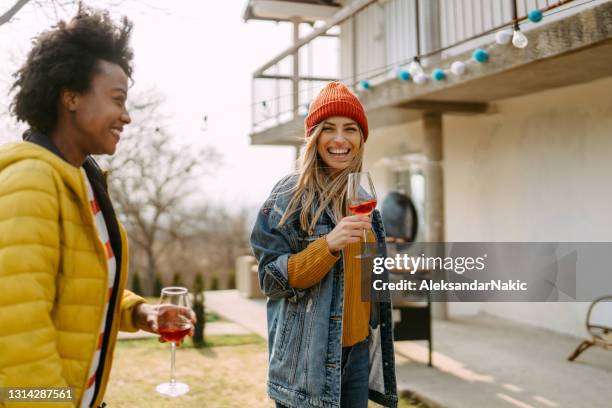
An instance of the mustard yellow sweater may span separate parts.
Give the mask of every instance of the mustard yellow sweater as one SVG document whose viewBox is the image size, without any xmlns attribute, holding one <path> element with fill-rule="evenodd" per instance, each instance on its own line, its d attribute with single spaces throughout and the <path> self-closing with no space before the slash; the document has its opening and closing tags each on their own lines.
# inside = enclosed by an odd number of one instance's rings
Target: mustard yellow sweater
<svg viewBox="0 0 612 408">
<path fill-rule="evenodd" d="M 347 245 L 344 250 L 343 260 L 344 264 L 344 307 L 342 343 L 343 347 L 351 346 L 366 339 L 369 333 L 370 303 L 361 301 L 361 283 L 360 276 L 361 262 L 356 256 L 362 252 L 362 242 Z M 339 257 L 330 252 L 326 239 L 323 237 L 311 243 L 305 250 L 289 257 L 288 264 L 289 283 L 292 287 L 306 289 L 320 282 L 330 270 Z M 375 238 L 371 229 L 367 235 L 368 242 L 374 242 Z"/>
</svg>

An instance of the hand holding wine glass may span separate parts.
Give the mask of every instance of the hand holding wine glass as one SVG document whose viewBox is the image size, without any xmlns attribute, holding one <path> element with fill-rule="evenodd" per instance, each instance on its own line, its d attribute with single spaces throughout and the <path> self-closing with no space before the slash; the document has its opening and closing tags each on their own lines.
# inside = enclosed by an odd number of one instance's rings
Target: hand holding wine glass
<svg viewBox="0 0 612 408">
<path fill-rule="evenodd" d="M 183 338 L 193 330 L 192 318 L 192 314 L 188 292 L 186 288 L 178 287 L 165 287 L 162 291 L 157 311 L 157 329 L 163 340 L 167 341 L 171 343 L 171 377 L 170 382 L 160 384 L 155 388 L 159 393 L 173 397 L 185 394 L 190 390 L 187 384 L 176 382 L 175 375 L 175 360 L 176 348 Z"/>
<path fill-rule="evenodd" d="M 158 321 L 160 313 L 160 309 L 162 311 L 169 306 L 157 304 L 141 303 L 134 307 L 133 316 L 134 325 L 141 330 L 152 333 L 159 334 Z M 191 321 L 192 325 L 195 326 L 196 320 L 195 312 L 188 308 L 182 308 L 178 307 L 177 311 L 182 314 Z M 167 341 L 161 337 L 158 339 L 163 342 Z M 193 335 L 192 330 L 188 335 Z"/>
<path fill-rule="evenodd" d="M 342 218 L 331 232 L 325 236 L 330 252 L 337 252 L 344 249 L 347 244 L 360 242 L 363 230 L 371 228 L 371 224 L 369 218 L 364 215 L 353 215 Z"/>
<path fill-rule="evenodd" d="M 377 204 L 377 198 L 373 183 L 370 176 L 369 172 L 360 172 L 358 173 L 350 173 L 348 178 L 347 199 L 350 212 L 357 215 L 368 215 L 373 211 Z M 370 257 L 366 246 L 367 240 L 366 230 L 364 227 L 363 232 L 364 245 L 365 249 L 363 255 L 357 257 L 359 258 Z"/>
<path fill-rule="evenodd" d="M 195 317 L 193 311 L 186 307 L 177 307 L 172 305 L 162 304 L 157 308 L 158 320 L 158 332 L 160 335 L 160 341 L 165 342 L 174 342 L 177 346 L 181 344 L 185 336 L 193 334 L 193 329 L 195 322 Z"/>
</svg>

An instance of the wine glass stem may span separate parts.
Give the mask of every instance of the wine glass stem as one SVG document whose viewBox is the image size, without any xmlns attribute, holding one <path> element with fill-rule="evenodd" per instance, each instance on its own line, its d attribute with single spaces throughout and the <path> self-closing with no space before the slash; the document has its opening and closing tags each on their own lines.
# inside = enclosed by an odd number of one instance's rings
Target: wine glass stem
<svg viewBox="0 0 612 408">
<path fill-rule="evenodd" d="M 175 358 L 176 344 L 173 342 L 171 342 L 171 376 L 170 383 L 172 387 L 176 383 L 175 374 Z"/>
</svg>

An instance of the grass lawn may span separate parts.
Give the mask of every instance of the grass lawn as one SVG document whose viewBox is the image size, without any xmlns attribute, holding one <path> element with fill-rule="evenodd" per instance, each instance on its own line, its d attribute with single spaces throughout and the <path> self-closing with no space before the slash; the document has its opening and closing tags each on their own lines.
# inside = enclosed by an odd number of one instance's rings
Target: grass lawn
<svg viewBox="0 0 612 408">
<path fill-rule="evenodd" d="M 221 408 L 245 407 L 254 408 L 275 406 L 266 395 L 267 348 L 264 340 L 256 335 L 233 335 L 229 336 L 207 336 L 208 347 L 201 349 L 192 348 L 190 338 L 177 350 L 176 361 L 177 380 L 188 384 L 191 389 L 187 395 L 176 398 L 163 397 L 155 391 L 156 384 L 169 381 L 170 365 L 170 346 L 153 339 L 141 340 L 119 341 L 115 353 L 113 367 L 105 399 L 108 407 L 117 408 L 145 407 L 149 408 L 162 407 L 200 408 L 204 407 Z M 400 408 L 426 408 L 421 405 L 413 405 L 404 399 L 400 404 Z M 379 407 L 371 403 L 370 407 Z"/>
</svg>

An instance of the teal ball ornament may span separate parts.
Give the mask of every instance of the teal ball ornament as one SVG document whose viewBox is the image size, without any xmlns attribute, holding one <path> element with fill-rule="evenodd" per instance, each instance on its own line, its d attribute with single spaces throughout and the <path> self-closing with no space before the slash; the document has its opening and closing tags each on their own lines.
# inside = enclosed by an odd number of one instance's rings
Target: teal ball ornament
<svg viewBox="0 0 612 408">
<path fill-rule="evenodd" d="M 540 22 L 543 18 L 543 14 L 541 10 L 537 9 L 534 9 L 528 13 L 528 18 L 531 22 L 536 23 Z"/>
<path fill-rule="evenodd" d="M 398 73 L 398 79 L 402 81 L 409 81 L 411 77 L 409 71 L 401 69 Z"/>
<path fill-rule="evenodd" d="M 371 87 L 371 85 L 369 81 L 367 80 L 362 80 L 361 82 L 360 80 L 360 85 L 363 90 L 369 90 Z"/>
<path fill-rule="evenodd" d="M 474 50 L 472 58 L 479 63 L 485 63 L 489 60 L 489 56 L 488 52 L 481 48 Z"/>
<path fill-rule="evenodd" d="M 306 105 L 302 105 L 298 108 L 298 112 L 300 116 L 305 117 L 308 115 L 309 111 L 309 104 L 304 104 Z"/>
<path fill-rule="evenodd" d="M 436 81 L 443 81 L 446 77 L 445 71 L 439 68 L 437 68 L 433 70 L 432 75 L 432 79 L 434 79 Z"/>
</svg>

